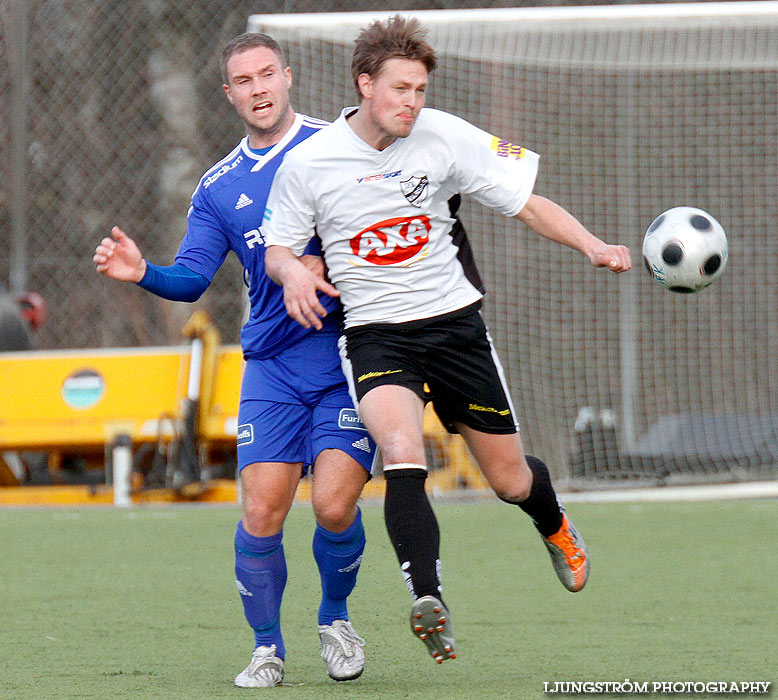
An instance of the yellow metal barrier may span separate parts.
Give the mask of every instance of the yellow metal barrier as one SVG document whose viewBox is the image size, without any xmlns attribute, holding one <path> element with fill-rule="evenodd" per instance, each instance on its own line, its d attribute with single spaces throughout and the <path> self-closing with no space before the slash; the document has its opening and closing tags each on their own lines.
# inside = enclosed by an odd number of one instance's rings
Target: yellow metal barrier
<svg viewBox="0 0 778 700">
<path fill-rule="evenodd" d="M 0 405 L 0 504 L 65 503 L 112 503 L 111 488 L 103 485 L 83 486 L 27 486 L 7 488 L 19 484 L 14 471 L 3 458 L 24 451 L 46 451 L 54 469 L 62 454 L 92 451 L 102 459 L 119 436 L 127 436 L 134 450 L 143 444 L 178 443 L 179 452 L 188 450 L 199 461 L 206 461 L 211 451 L 217 450 L 234 455 L 240 387 L 244 363 L 239 345 L 221 346 L 218 334 L 205 313 L 197 311 L 181 332 L 189 342 L 184 346 L 130 349 L 40 351 L 0 353 L 0 383 L 4 397 Z M 429 405 L 425 413 L 425 438 L 431 470 L 427 486 L 433 493 L 466 487 L 485 488 L 487 484 L 473 462 L 460 436 L 447 434 Z M 236 483 L 230 479 L 218 479 L 199 484 L 199 475 L 192 475 L 197 488 L 187 490 L 188 481 L 173 488 L 145 489 L 139 474 L 133 474 L 132 502 L 167 502 L 184 498 L 236 501 Z M 383 495 L 383 479 L 373 479 L 363 492 L 366 497 Z M 298 490 L 298 500 L 310 498 L 310 484 L 305 479 Z M 186 445 L 187 430 L 191 443 Z"/>
<path fill-rule="evenodd" d="M 240 346 L 219 346 L 220 338 L 205 312 L 197 311 L 182 330 L 188 342 L 180 347 L 161 347 L 141 349 L 71 350 L 0 353 L 0 382 L 5 398 L 0 404 L 0 486 L 19 486 L 19 454 L 23 451 L 45 453 L 50 472 L 56 473 L 64 455 L 88 456 L 101 466 L 109 448 L 120 437 L 135 448 L 150 443 L 166 447 L 166 456 L 173 456 L 179 468 L 187 459 L 191 469 L 176 481 L 178 496 L 203 496 L 214 489 L 200 485 L 186 493 L 187 485 L 199 482 L 200 460 L 206 460 L 210 449 L 234 450 L 237 427 L 237 411 L 243 362 Z M 50 502 L 50 488 L 28 486 L 23 497 L 1 488 L 0 502 L 26 502 L 36 490 L 45 502 Z M 92 486 L 86 502 L 102 502 L 105 498 L 104 487 Z M 84 488 L 75 488 L 77 501 L 83 497 Z M 67 499 L 64 486 L 57 493 Z M 137 488 L 133 500 L 138 500 Z"/>
<path fill-rule="evenodd" d="M 204 382 L 210 381 L 211 387 L 207 403 L 201 398 L 200 429 L 201 439 L 208 443 L 228 443 L 231 447 L 235 446 L 237 431 L 237 417 L 240 391 L 244 362 L 240 346 L 233 345 L 217 348 L 212 371 L 212 377 L 209 381 L 204 376 Z"/>
<path fill-rule="evenodd" d="M 133 443 L 154 441 L 162 434 L 172 438 L 172 428 L 182 411 L 182 401 L 186 399 L 190 365 L 190 351 L 185 347 L 158 347 L 143 349 L 71 350 L 0 353 L 0 384 L 5 398 L 0 404 L 0 450 L 42 450 L 104 445 L 120 434 L 127 434 Z M 218 347 L 218 334 L 204 340 L 199 404 L 200 436 L 205 441 L 234 443 L 243 359 L 239 345 Z M 195 334 L 205 329 L 204 335 L 215 333 L 211 327 L 195 325 L 190 322 L 184 332 Z"/>
<path fill-rule="evenodd" d="M 127 434 L 135 442 L 156 440 L 162 415 L 177 416 L 189 362 L 188 354 L 183 348 L 172 348 L 78 351 L 40 351 L 0 353 L 0 384 L 3 388 L 4 400 L 0 406 L 0 450 L 39 450 L 101 446 L 112 441 L 117 434 Z"/>
</svg>

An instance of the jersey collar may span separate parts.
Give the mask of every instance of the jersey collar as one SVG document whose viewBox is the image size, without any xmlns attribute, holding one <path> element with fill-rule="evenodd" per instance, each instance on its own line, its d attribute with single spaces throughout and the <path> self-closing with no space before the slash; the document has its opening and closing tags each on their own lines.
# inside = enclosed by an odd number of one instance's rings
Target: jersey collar
<svg viewBox="0 0 778 700">
<path fill-rule="evenodd" d="M 253 152 L 248 145 L 248 135 L 243 138 L 240 145 L 244 155 L 251 159 L 256 161 L 255 165 L 251 168 L 251 172 L 259 171 L 264 165 L 275 157 L 279 152 L 285 148 L 298 132 L 303 122 L 304 116 L 295 112 L 295 117 L 292 125 L 277 144 L 269 151 L 265 154 L 260 156 Z"/>
<path fill-rule="evenodd" d="M 335 123 L 339 123 L 341 128 L 346 135 L 347 139 L 363 153 L 370 154 L 373 158 L 386 159 L 398 149 L 400 144 L 407 138 L 398 138 L 388 146 L 380 151 L 376 149 L 361 138 L 348 123 L 347 118 L 358 110 L 359 106 L 353 106 L 344 108 Z"/>
</svg>

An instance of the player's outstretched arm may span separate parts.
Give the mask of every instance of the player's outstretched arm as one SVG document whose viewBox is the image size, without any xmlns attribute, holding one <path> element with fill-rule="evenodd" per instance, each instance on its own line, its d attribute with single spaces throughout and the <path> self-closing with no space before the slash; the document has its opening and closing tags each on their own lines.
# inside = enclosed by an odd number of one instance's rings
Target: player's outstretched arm
<svg viewBox="0 0 778 700">
<path fill-rule="evenodd" d="M 609 245 L 593 235 L 574 217 L 563 208 L 549 199 L 536 195 L 531 195 L 526 205 L 516 217 L 542 236 L 577 250 L 585 254 L 593 265 L 606 268 L 617 273 L 629 270 L 632 266 L 629 248 L 622 245 Z"/>
<path fill-rule="evenodd" d="M 96 271 L 111 278 L 123 281 L 139 282 L 144 276 L 146 269 L 146 264 L 136 243 L 116 225 L 111 230 L 112 238 L 105 237 L 96 248 L 93 260 L 96 265 Z"/>
<path fill-rule="evenodd" d="M 266 248 L 265 263 L 268 276 L 283 287 L 286 310 L 290 316 L 304 327 L 322 328 L 321 318 L 327 315 L 326 309 L 321 305 L 316 292 L 320 290 L 333 297 L 339 296 L 337 289 L 325 280 L 312 272 L 294 255 L 290 249 L 283 246 L 271 245 Z"/>
</svg>

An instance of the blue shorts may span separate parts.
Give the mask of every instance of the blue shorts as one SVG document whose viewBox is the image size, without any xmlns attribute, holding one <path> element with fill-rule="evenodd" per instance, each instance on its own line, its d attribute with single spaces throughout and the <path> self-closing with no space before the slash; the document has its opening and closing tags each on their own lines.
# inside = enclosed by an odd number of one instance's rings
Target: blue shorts
<svg viewBox="0 0 778 700">
<path fill-rule="evenodd" d="M 243 378 L 238 418 L 237 451 L 239 469 L 258 462 L 302 463 L 305 469 L 312 464 L 324 449 L 338 449 L 348 454 L 370 473 L 376 456 L 376 447 L 354 408 L 342 370 L 337 345 L 337 333 L 324 331 L 311 333 L 294 345 L 273 358 L 247 360 Z"/>
</svg>

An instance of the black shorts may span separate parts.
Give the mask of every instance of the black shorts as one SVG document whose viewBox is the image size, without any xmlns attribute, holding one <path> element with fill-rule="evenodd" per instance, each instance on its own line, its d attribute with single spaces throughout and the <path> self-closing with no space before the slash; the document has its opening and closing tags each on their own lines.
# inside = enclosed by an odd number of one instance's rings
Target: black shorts
<svg viewBox="0 0 778 700">
<path fill-rule="evenodd" d="M 370 389 L 383 385 L 399 385 L 409 388 L 424 400 L 431 400 L 438 417 L 449 432 L 456 433 L 455 423 L 462 423 L 479 431 L 495 434 L 510 434 L 519 431 L 512 404 L 500 364 L 483 320 L 477 303 L 454 312 L 426 319 L 396 324 L 368 324 L 346 329 L 340 340 L 341 358 L 350 389 L 358 403 Z"/>
</svg>

